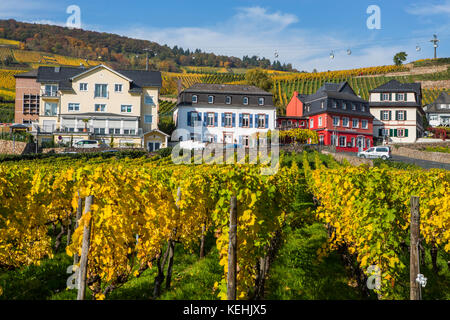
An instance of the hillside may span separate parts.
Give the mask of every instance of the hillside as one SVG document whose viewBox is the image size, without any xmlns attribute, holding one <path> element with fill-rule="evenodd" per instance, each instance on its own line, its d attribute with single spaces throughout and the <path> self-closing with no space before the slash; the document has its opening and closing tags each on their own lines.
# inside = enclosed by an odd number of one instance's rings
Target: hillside
<svg viewBox="0 0 450 320">
<path fill-rule="evenodd" d="M 181 66 L 197 66 L 227 68 L 240 68 L 261 67 L 265 69 L 271 69 L 289 71 L 293 71 L 291 64 L 282 64 L 278 61 L 271 62 L 270 59 L 244 56 L 243 58 L 216 55 L 212 53 L 206 53 L 197 48 L 194 52 L 175 46 L 171 48 L 166 45 L 161 45 L 153 41 L 135 39 L 108 33 L 103 33 L 78 29 L 70 29 L 65 27 L 19 22 L 12 19 L 8 20 L 0 20 L 0 38 L 3 38 L 22 49 L 37 51 L 90 60 L 102 60 L 111 64 L 115 68 L 126 69 L 145 68 L 145 49 L 150 49 L 151 67 L 162 71 L 181 71 Z"/>
</svg>

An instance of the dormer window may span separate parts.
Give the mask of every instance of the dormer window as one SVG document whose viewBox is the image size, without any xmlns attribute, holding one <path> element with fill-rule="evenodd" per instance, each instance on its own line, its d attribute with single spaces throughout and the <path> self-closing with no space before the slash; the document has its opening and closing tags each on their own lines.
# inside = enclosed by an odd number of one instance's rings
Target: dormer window
<svg viewBox="0 0 450 320">
<path fill-rule="evenodd" d="M 264 105 L 264 98 L 260 97 L 258 100 L 258 104 L 261 106 Z"/>
<path fill-rule="evenodd" d="M 226 96 L 225 102 L 227 103 L 225 104 L 231 104 L 232 98 L 231 100 L 231 96 Z"/>
<path fill-rule="evenodd" d="M 248 105 L 249 102 L 248 97 L 244 97 L 243 99 L 243 103 L 244 105 Z"/>
<path fill-rule="evenodd" d="M 214 102 L 214 96 L 210 95 L 209 97 L 208 95 L 208 102 L 209 104 L 213 104 Z"/>
<path fill-rule="evenodd" d="M 321 103 L 321 107 L 323 110 L 325 103 L 323 100 Z M 320 124 L 319 125 L 320 127 Z"/>
<path fill-rule="evenodd" d="M 361 111 L 364 112 L 365 112 L 365 106 L 363 105 L 361 105 Z"/>
<path fill-rule="evenodd" d="M 381 96 L 381 101 L 390 101 L 391 99 L 390 97 L 392 96 L 388 93 L 382 93 Z"/>
<path fill-rule="evenodd" d="M 352 110 L 355 111 L 356 109 L 356 104 L 352 103 L 351 106 L 352 106 Z"/>
<path fill-rule="evenodd" d="M 343 102 L 342 107 L 342 109 L 346 110 L 347 108 L 347 103 Z"/>
<path fill-rule="evenodd" d="M 193 95 L 192 98 L 192 103 L 197 103 L 198 102 L 198 98 L 197 95 Z"/>
<path fill-rule="evenodd" d="M 332 108 L 337 108 L 337 101 L 333 101 L 332 104 Z"/>
</svg>

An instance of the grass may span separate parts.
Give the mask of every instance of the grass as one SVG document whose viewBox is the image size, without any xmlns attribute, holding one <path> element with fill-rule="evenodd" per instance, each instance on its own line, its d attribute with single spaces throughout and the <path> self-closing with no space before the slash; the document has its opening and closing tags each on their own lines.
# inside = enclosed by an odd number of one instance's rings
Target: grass
<svg viewBox="0 0 450 320">
<path fill-rule="evenodd" d="M 433 147 L 426 147 L 424 151 L 431 152 L 449 153 L 450 153 L 450 148 L 448 146 L 444 146 L 440 147 L 441 146 L 437 146 Z"/>
</svg>

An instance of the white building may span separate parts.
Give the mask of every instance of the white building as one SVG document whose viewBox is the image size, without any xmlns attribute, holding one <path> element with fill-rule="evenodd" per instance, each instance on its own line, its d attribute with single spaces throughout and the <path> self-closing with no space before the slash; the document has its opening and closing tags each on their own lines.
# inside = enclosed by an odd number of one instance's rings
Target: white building
<svg viewBox="0 0 450 320">
<path fill-rule="evenodd" d="M 429 124 L 433 127 L 443 126 L 450 127 L 450 95 L 446 92 L 442 92 L 438 98 L 432 103 L 424 107 Z"/>
<path fill-rule="evenodd" d="M 425 114 L 421 105 L 422 96 L 420 83 L 401 83 L 395 80 L 392 80 L 370 91 L 369 104 L 371 114 L 375 117 L 373 124 L 373 128 L 374 138 L 377 137 L 389 143 L 413 143 L 419 138 L 423 136 L 423 118 Z"/>
<path fill-rule="evenodd" d="M 248 147 L 251 136 L 256 138 L 256 134 L 275 129 L 276 121 L 276 108 L 273 103 L 272 94 L 254 86 L 240 85 L 208 84 L 196 84 L 181 92 L 178 97 L 178 103 L 172 114 L 179 133 L 185 128 L 185 135 L 181 134 L 176 138 L 180 140 L 193 140 L 205 142 L 230 143 L 238 143 Z"/>
</svg>

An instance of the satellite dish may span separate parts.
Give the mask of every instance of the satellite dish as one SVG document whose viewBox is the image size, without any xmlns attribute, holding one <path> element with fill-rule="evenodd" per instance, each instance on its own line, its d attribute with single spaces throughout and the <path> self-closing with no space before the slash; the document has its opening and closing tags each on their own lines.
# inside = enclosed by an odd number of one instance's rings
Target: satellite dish
<svg viewBox="0 0 450 320">
<path fill-rule="evenodd" d="M 334 59 L 335 56 L 333 51 L 331 51 L 330 54 L 330 59 Z"/>
<path fill-rule="evenodd" d="M 347 55 L 351 55 L 352 53 L 353 52 L 349 49 L 347 49 Z"/>
</svg>

